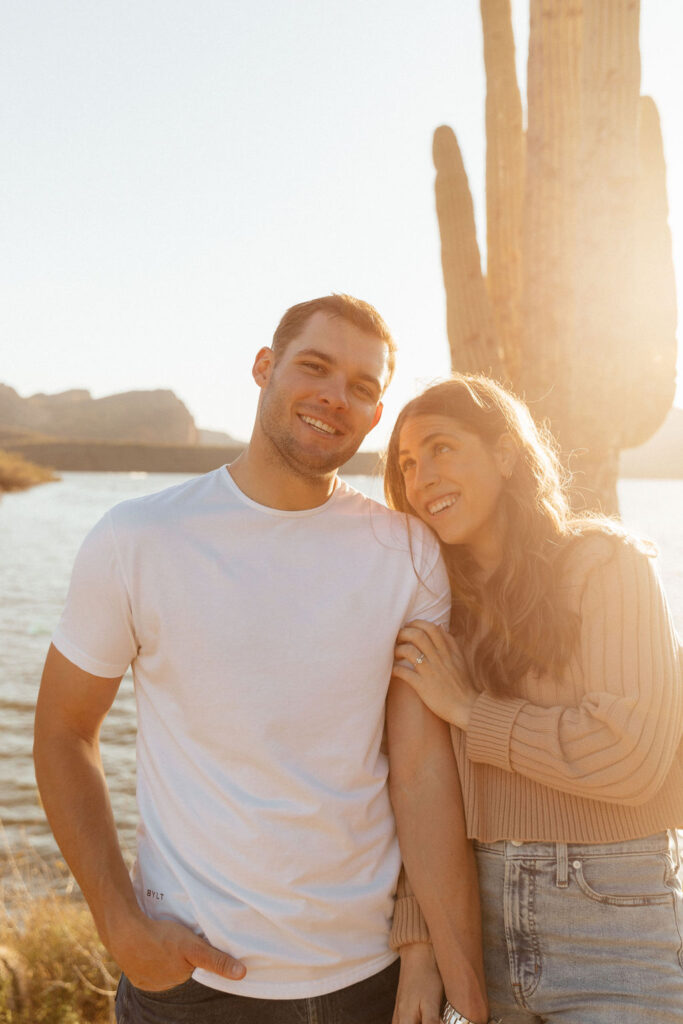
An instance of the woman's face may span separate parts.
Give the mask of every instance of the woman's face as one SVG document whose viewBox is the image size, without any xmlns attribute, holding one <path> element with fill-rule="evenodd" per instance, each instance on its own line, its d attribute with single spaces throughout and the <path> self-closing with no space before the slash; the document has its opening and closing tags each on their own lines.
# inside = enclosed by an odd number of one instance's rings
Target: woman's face
<svg viewBox="0 0 683 1024">
<path fill-rule="evenodd" d="M 491 572 L 499 563 L 502 551 L 503 531 L 499 503 L 505 479 L 510 474 L 514 460 L 514 448 L 507 433 L 493 446 L 488 445 L 476 434 L 462 427 L 458 421 L 446 415 L 423 414 L 409 418 L 401 428 L 399 440 L 399 464 L 404 480 L 407 499 L 417 515 L 432 528 L 445 544 L 467 546 L 482 569 Z"/>
</svg>

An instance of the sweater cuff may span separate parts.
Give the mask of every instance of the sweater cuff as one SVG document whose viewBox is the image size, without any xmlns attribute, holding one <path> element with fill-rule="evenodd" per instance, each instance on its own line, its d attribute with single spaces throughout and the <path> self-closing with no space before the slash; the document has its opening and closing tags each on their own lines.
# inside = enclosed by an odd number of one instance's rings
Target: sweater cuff
<svg viewBox="0 0 683 1024">
<path fill-rule="evenodd" d="M 419 942 L 430 942 L 430 937 L 428 929 L 417 899 L 412 895 L 400 896 L 395 900 L 393 920 L 390 938 L 390 945 L 393 950 L 400 951 L 401 946 Z"/>
<path fill-rule="evenodd" d="M 516 718 L 525 701 L 519 698 L 499 699 L 484 691 L 479 695 L 472 708 L 471 715 L 467 730 L 466 755 L 471 762 L 482 762 L 509 772 L 513 771 L 510 760 L 510 745 L 512 729 Z"/>
</svg>

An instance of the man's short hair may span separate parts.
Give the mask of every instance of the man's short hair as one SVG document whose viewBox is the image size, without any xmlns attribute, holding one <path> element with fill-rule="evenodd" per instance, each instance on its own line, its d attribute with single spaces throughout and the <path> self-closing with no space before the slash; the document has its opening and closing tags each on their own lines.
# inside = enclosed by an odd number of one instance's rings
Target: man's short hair
<svg viewBox="0 0 683 1024">
<path fill-rule="evenodd" d="M 387 347 L 387 377 L 383 392 L 391 381 L 395 368 L 396 344 L 385 322 L 374 307 L 368 303 L 347 294 L 333 294 L 296 304 L 289 308 L 282 317 L 274 333 L 271 346 L 276 362 L 291 340 L 299 335 L 310 318 L 317 312 L 322 312 L 331 318 L 337 317 L 347 321 L 366 333 L 374 336 L 385 343 Z"/>
</svg>

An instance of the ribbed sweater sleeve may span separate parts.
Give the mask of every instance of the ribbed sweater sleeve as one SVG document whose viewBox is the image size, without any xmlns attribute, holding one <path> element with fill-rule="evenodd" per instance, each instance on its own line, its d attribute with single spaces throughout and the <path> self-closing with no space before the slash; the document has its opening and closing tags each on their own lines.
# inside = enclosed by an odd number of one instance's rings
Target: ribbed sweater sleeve
<svg viewBox="0 0 683 1024">
<path fill-rule="evenodd" d="M 475 702 L 467 734 L 467 758 L 520 774 L 549 787 L 591 799 L 636 806 L 649 802 L 664 782 L 681 738 L 683 718 L 683 690 L 679 644 L 652 560 L 630 543 L 615 542 L 612 558 L 600 560 L 586 573 L 580 599 L 580 649 L 561 681 L 538 679 L 537 694 L 546 696 L 561 687 L 563 704 L 547 706 L 545 700 L 499 699 L 485 692 Z M 528 697 L 535 687 L 532 679 L 526 689 Z"/>
<path fill-rule="evenodd" d="M 405 945 L 420 942 L 430 942 L 429 931 L 420 907 L 405 873 L 405 869 L 402 866 L 398 881 L 390 941 L 391 948 L 398 951 Z"/>
</svg>

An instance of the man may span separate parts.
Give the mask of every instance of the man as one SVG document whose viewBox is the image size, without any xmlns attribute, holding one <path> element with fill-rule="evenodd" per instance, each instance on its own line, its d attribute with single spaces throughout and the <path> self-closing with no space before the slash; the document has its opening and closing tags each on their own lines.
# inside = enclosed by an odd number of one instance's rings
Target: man
<svg viewBox="0 0 683 1024">
<path fill-rule="evenodd" d="M 252 373 L 261 395 L 249 447 L 231 465 L 161 492 L 116 506 L 92 529 L 77 558 L 67 603 L 46 662 L 36 713 L 35 772 L 54 834 L 90 905 L 100 936 L 124 972 L 116 1002 L 120 1024 L 181 1021 L 342 1021 L 377 1024 L 391 1021 L 398 969 L 387 939 L 400 861 L 387 789 L 387 760 L 381 749 L 384 704 L 398 629 L 412 618 L 445 621 L 450 607 L 447 580 L 434 539 L 417 521 L 409 531 L 403 518 L 345 486 L 336 474 L 379 420 L 394 361 L 394 344 L 384 322 L 370 305 L 338 294 L 293 306 L 284 316 L 269 347 L 258 351 Z M 133 667 L 138 713 L 137 763 L 140 822 L 132 881 L 120 853 L 98 749 L 98 732 L 129 663 Z M 432 987 L 410 1020 L 436 1020 L 439 996 Z"/>
</svg>

